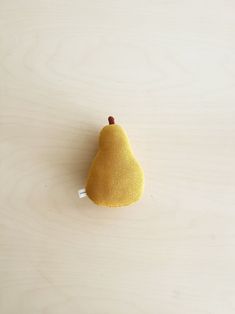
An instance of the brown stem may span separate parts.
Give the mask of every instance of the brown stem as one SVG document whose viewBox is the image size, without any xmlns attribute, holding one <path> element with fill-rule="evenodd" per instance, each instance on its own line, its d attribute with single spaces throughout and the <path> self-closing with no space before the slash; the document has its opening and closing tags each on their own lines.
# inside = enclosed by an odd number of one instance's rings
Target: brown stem
<svg viewBox="0 0 235 314">
<path fill-rule="evenodd" d="M 113 124 L 115 124 L 115 120 L 114 117 L 110 116 L 109 115 L 108 120 L 110 125 Z"/>
</svg>

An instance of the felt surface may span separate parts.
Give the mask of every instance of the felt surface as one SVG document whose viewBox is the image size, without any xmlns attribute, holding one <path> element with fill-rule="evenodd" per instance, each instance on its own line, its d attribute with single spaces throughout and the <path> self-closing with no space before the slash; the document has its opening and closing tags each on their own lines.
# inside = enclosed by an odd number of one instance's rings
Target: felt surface
<svg viewBox="0 0 235 314">
<path fill-rule="evenodd" d="M 142 168 L 136 159 L 133 153 L 126 133 L 120 125 L 112 124 L 104 127 L 100 132 L 99 145 L 99 149 L 93 161 L 88 175 L 86 189 L 87 195 L 98 205 L 112 207 L 125 206 L 133 203 L 140 199 L 143 191 L 144 181 L 144 176 Z"/>
</svg>

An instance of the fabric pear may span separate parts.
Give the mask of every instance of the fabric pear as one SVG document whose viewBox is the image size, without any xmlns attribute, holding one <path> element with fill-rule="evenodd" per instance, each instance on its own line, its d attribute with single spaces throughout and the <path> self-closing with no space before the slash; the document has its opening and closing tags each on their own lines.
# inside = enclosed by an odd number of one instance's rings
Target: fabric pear
<svg viewBox="0 0 235 314">
<path fill-rule="evenodd" d="M 114 123 L 114 118 L 109 116 L 109 125 L 106 126 L 101 130 L 99 140 L 99 149 L 93 161 L 89 171 L 86 187 L 86 192 L 89 198 L 98 205 L 112 207 L 126 206 L 135 202 L 140 199 L 143 191 L 144 181 L 144 176 L 142 168 L 136 159 L 133 153 L 126 133 L 122 127 Z"/>
</svg>

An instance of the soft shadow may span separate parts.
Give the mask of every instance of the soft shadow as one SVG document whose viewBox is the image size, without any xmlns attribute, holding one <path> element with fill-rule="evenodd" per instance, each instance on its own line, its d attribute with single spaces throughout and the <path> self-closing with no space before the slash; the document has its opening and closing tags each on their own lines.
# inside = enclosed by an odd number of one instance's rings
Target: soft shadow
<svg viewBox="0 0 235 314">
<path fill-rule="evenodd" d="M 70 161 L 68 164 L 68 171 L 70 175 L 70 182 L 78 187 L 82 188 L 84 186 L 89 169 L 93 159 L 98 151 L 99 127 L 92 125 L 87 125 L 87 130 L 82 132 L 78 132 L 74 137 L 74 150 L 70 152 Z"/>
</svg>

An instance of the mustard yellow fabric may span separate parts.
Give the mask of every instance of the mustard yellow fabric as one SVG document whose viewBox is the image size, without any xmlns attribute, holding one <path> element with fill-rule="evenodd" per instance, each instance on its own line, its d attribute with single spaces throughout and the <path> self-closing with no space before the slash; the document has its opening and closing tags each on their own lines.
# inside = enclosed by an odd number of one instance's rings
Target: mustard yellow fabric
<svg viewBox="0 0 235 314">
<path fill-rule="evenodd" d="M 126 133 L 120 125 L 114 124 L 106 126 L 101 130 L 99 140 L 99 149 L 93 161 L 88 175 L 86 187 L 86 192 L 89 198 L 98 205 L 112 207 L 126 206 L 135 202 L 140 199 L 143 191 L 144 183 L 144 176 L 142 168 L 134 156 Z"/>
</svg>

